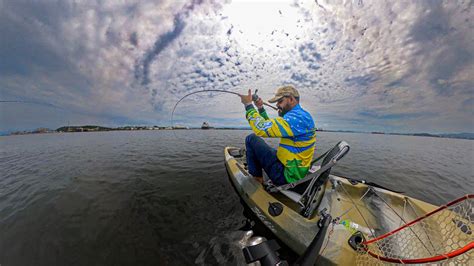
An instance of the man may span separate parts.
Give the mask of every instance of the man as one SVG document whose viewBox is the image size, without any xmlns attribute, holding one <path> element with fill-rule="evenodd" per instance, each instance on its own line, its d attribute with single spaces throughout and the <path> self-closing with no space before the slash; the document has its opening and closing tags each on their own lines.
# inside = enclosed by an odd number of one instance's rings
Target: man
<svg viewBox="0 0 474 266">
<path fill-rule="evenodd" d="M 271 103 L 277 103 L 279 117 L 270 120 L 263 106 L 263 102 L 260 98 L 254 103 L 257 105 L 258 111 L 253 107 L 251 90 L 248 91 L 248 95 L 240 95 L 241 101 L 245 106 L 246 110 L 246 117 L 254 133 L 246 137 L 246 154 L 249 173 L 252 175 L 262 184 L 263 178 L 262 168 L 276 186 L 294 182 L 305 177 L 309 169 L 314 152 L 316 139 L 314 122 L 311 116 L 307 111 L 303 110 L 299 104 L 300 94 L 293 86 L 285 86 L 278 89 L 274 97 L 268 101 Z M 280 142 L 277 150 L 274 149 L 267 145 L 261 137 L 280 138 Z"/>
</svg>

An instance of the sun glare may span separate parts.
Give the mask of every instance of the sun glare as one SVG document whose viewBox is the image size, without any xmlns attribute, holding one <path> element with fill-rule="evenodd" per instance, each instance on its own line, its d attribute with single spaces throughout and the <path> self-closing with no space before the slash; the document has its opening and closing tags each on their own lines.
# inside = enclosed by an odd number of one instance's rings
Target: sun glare
<svg viewBox="0 0 474 266">
<path fill-rule="evenodd" d="M 223 16 L 227 18 L 228 22 L 231 26 L 231 38 L 236 41 L 239 46 L 246 49 L 257 49 L 262 47 L 268 50 L 278 49 L 280 47 L 287 47 L 297 39 L 301 33 L 298 27 L 298 11 L 295 7 L 291 6 L 291 1 L 259 1 L 255 2 L 247 1 L 234 1 L 226 6 L 223 12 Z"/>
</svg>

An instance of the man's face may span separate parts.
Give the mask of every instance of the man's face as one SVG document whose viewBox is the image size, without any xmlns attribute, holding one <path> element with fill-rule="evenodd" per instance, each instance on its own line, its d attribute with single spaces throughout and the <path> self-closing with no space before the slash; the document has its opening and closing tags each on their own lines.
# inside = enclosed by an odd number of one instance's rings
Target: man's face
<svg viewBox="0 0 474 266">
<path fill-rule="evenodd" d="M 291 97 L 287 96 L 285 96 L 280 99 L 279 99 L 277 103 L 278 113 L 279 116 L 282 117 L 289 111 L 292 109 L 292 104 L 291 106 L 292 101 Z"/>
</svg>

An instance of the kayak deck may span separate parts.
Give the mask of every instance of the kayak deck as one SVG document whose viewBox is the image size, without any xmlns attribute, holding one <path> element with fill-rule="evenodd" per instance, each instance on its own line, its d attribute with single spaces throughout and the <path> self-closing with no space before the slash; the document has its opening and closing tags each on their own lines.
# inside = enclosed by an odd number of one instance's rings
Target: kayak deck
<svg viewBox="0 0 474 266">
<path fill-rule="evenodd" d="M 318 222 L 321 218 L 320 214 L 323 210 L 331 215 L 334 221 L 326 237 L 328 239 L 319 262 L 325 264 L 354 264 L 357 253 L 347 242 L 355 231 L 361 231 L 367 239 L 381 235 L 397 228 L 403 224 L 416 218 L 436 208 L 434 205 L 387 190 L 366 185 L 361 183 L 351 182 L 346 178 L 333 175 L 329 175 L 329 180 L 324 186 L 324 194 L 318 208 L 311 217 L 306 218 L 301 215 L 299 205 L 291 200 L 281 193 L 268 193 L 261 184 L 256 181 L 247 171 L 245 167 L 245 155 L 237 152 L 239 148 L 227 147 L 225 151 L 225 164 L 231 180 L 240 196 L 261 221 L 282 241 L 298 254 L 302 254 L 319 230 Z M 283 207 L 282 214 L 273 217 L 269 210 L 269 203 L 280 203 Z M 340 221 L 346 221 L 347 227 Z"/>
</svg>

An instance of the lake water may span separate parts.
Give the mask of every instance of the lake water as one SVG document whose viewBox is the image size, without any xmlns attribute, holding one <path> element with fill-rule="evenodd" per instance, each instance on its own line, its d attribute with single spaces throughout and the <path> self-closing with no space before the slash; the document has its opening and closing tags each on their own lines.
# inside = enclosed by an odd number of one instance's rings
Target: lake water
<svg viewBox="0 0 474 266">
<path fill-rule="evenodd" d="M 135 131 L 31 135 L 0 137 L 0 265 L 136 265 L 243 264 L 240 250 L 236 243 L 242 236 L 240 229 L 246 222 L 243 210 L 227 176 L 224 165 L 223 150 L 225 146 L 243 146 L 245 137 L 251 131 L 239 130 L 188 130 L 184 131 Z M 434 204 L 441 204 L 474 191 L 474 141 L 421 137 L 320 132 L 318 136 L 317 149 L 319 155 L 340 140 L 346 140 L 351 146 L 351 151 L 332 172 L 336 174 L 371 181 Z M 271 144 L 276 145 L 278 140 L 271 140 Z"/>
</svg>

